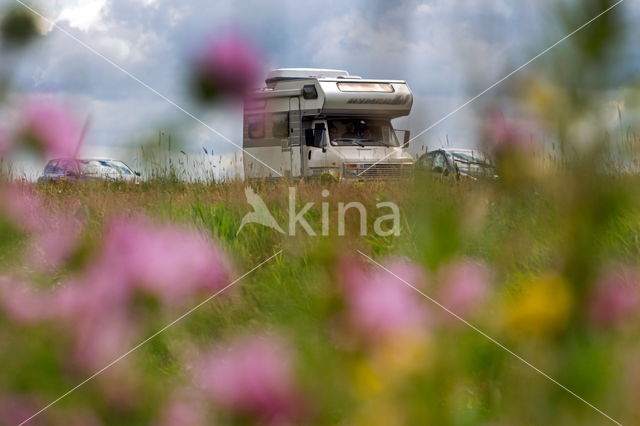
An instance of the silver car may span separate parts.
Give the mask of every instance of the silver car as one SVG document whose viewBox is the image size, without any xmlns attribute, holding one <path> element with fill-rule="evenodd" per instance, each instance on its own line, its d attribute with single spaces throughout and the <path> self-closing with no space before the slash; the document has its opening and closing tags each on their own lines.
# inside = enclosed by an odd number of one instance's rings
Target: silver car
<svg viewBox="0 0 640 426">
<path fill-rule="evenodd" d="M 43 174 L 37 181 L 42 182 L 73 181 L 87 181 L 91 180 L 112 181 L 117 181 L 139 183 L 139 179 L 140 173 L 134 171 L 123 162 L 119 160 L 104 158 L 88 158 L 76 159 L 60 158 L 50 160 L 45 167 Z"/>
<path fill-rule="evenodd" d="M 429 152 L 421 156 L 417 162 L 419 168 L 429 171 L 439 178 L 464 179 L 476 180 L 481 179 L 497 179 L 497 174 L 496 169 L 488 158 L 480 152 L 467 149 L 454 149 L 444 148 Z"/>
</svg>

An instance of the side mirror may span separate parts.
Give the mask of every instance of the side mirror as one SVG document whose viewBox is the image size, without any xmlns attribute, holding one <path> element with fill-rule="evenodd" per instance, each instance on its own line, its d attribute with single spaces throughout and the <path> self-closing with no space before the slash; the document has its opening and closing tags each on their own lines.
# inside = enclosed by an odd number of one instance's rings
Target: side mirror
<svg viewBox="0 0 640 426">
<path fill-rule="evenodd" d="M 137 171 L 134 171 L 134 174 L 139 177 L 140 175 L 141 177 L 141 173 Z"/>
<path fill-rule="evenodd" d="M 65 173 L 65 176 L 68 177 L 78 178 L 80 176 L 76 172 L 71 170 L 67 170 Z"/>
<path fill-rule="evenodd" d="M 309 147 L 314 147 L 314 133 L 313 129 L 305 129 L 305 145 Z"/>
<path fill-rule="evenodd" d="M 305 145 L 309 147 L 322 148 L 324 153 L 326 151 L 325 141 L 324 138 L 324 134 L 326 130 L 324 123 L 317 123 L 313 129 L 305 129 Z"/>
<path fill-rule="evenodd" d="M 411 132 L 408 130 L 406 130 L 404 134 L 404 141 L 403 146 L 406 148 L 408 146 L 411 139 Z"/>
<path fill-rule="evenodd" d="M 326 152 L 326 148 L 324 142 L 324 134 L 326 129 L 324 123 L 316 123 L 314 130 L 314 146 L 318 148 L 322 148 L 323 152 Z"/>
</svg>

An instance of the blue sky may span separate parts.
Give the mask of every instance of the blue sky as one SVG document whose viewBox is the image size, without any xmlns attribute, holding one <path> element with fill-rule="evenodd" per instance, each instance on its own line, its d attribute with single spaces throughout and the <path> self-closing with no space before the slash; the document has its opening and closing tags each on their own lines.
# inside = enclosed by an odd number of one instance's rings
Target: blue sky
<svg viewBox="0 0 640 426">
<path fill-rule="evenodd" d="M 266 69 L 284 67 L 316 67 L 345 69 L 356 75 L 407 80 L 415 93 L 415 107 L 411 116 L 397 123 L 398 127 L 409 128 L 416 134 L 476 93 L 482 90 L 562 36 L 553 19 L 559 2 L 548 0 L 326 0 L 321 2 L 301 0 L 69 0 L 61 1 L 41 0 L 30 3 L 62 27 L 241 145 L 241 118 L 237 104 L 202 110 L 190 102 L 185 83 L 188 59 L 208 36 L 232 27 L 248 34 L 265 54 Z M 45 29 L 45 37 L 19 59 L 14 91 L 54 96 L 70 101 L 81 115 L 91 116 L 92 127 L 86 143 L 102 152 L 137 143 L 155 133 L 159 127 L 177 126 L 185 129 L 186 150 L 197 151 L 203 146 L 221 153 L 236 150 L 214 134 L 187 118 L 164 101 L 59 31 Z M 440 146 L 448 138 L 455 145 L 472 147 L 477 123 L 476 110 L 472 107 L 457 114 L 416 141 L 416 148 Z M 637 2 L 625 6 L 638 17 Z M 0 0 L 0 6 L 10 5 L 13 0 Z"/>
</svg>

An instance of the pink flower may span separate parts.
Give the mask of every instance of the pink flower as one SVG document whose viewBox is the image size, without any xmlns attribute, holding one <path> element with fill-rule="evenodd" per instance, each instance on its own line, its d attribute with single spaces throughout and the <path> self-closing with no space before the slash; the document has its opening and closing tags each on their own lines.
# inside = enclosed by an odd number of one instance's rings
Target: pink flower
<svg viewBox="0 0 640 426">
<path fill-rule="evenodd" d="M 66 216 L 53 214 L 45 219 L 43 226 L 33 237 L 33 241 L 29 248 L 27 255 L 35 265 L 43 269 L 54 270 L 61 266 L 75 249 L 80 236 L 81 225 L 76 219 Z"/>
<path fill-rule="evenodd" d="M 92 316 L 90 312 L 88 315 L 76 317 L 77 324 L 68 324 L 74 330 L 75 338 L 73 357 L 75 363 L 90 371 L 102 368 L 124 354 L 135 343 L 134 339 L 137 334 L 137 328 L 136 321 L 121 307 L 114 306 L 109 313 L 104 308 L 99 316 Z"/>
<path fill-rule="evenodd" d="M 195 371 L 197 381 L 202 387 L 220 407 L 239 414 L 251 415 L 262 424 L 286 424 L 301 414 L 301 406 L 294 380 L 292 352 L 287 343 L 281 338 L 274 336 L 244 336 L 234 340 L 226 347 L 221 346 L 214 349 L 202 359 Z"/>
<path fill-rule="evenodd" d="M 219 248 L 203 235 L 191 229 L 156 225 L 143 218 L 125 220 L 121 219 L 113 222 L 108 230 L 101 262 L 106 272 L 120 267 L 124 279 L 136 284 L 140 288 L 157 296 L 167 305 L 180 305 L 196 293 L 211 293 L 221 289 L 227 284 L 231 275 L 229 263 Z"/>
<path fill-rule="evenodd" d="M 210 423 L 206 421 L 205 411 L 205 407 L 201 399 L 191 391 L 184 389 L 180 389 L 174 393 L 165 405 L 164 412 L 159 423 L 162 426 L 181 426 L 185 425 L 190 426 L 205 425 Z"/>
<path fill-rule="evenodd" d="M 34 290 L 28 285 L 11 280 L 5 277 L 0 277 L 0 306 L 5 313 L 14 321 L 22 323 L 32 323 L 41 321 L 49 316 L 51 306 L 46 294 Z"/>
<path fill-rule="evenodd" d="M 44 209 L 44 205 L 40 197 L 32 190 L 29 187 L 17 185 L 5 185 L 0 190 L 0 211 L 15 225 L 27 231 L 35 231 L 39 226 L 41 222 L 41 215 Z"/>
<path fill-rule="evenodd" d="M 490 116 L 488 120 L 487 143 L 489 151 L 494 155 L 499 154 L 507 150 L 524 151 L 529 151 L 532 147 L 532 143 L 529 134 L 525 129 L 526 126 L 522 123 L 514 124 L 514 122 L 506 119 L 503 113 L 499 111 L 495 111 Z"/>
<path fill-rule="evenodd" d="M 372 341 L 385 340 L 399 334 L 423 333 L 428 322 L 429 314 L 426 305 L 427 301 L 422 299 L 421 295 L 390 273 L 376 266 L 367 268 L 357 261 L 343 264 L 342 273 L 344 284 L 348 321 L 356 332 L 366 340 Z M 417 288 L 421 286 L 424 280 L 423 273 L 419 267 L 405 261 L 396 260 L 387 264 L 388 269 L 408 283 Z"/>
<path fill-rule="evenodd" d="M 124 281 L 117 268 L 107 271 L 92 265 L 84 276 L 59 285 L 49 297 L 51 318 L 57 321 L 73 338 L 73 363 L 87 370 L 95 370 L 103 367 L 128 350 L 132 344 L 138 330 L 137 324 L 131 310 L 133 291 Z"/>
<path fill-rule="evenodd" d="M 14 224 L 28 233 L 31 238 L 27 248 L 27 257 L 32 265 L 52 271 L 62 265 L 75 248 L 79 239 L 82 225 L 72 214 L 73 210 L 67 205 L 68 210 L 64 215 L 48 211 L 40 197 L 29 188 L 16 185 L 4 187 L 4 191 L 0 193 L 0 213 L 4 213 Z"/>
<path fill-rule="evenodd" d="M 77 121 L 71 116 L 67 110 L 60 105 L 48 100 L 42 100 L 38 101 L 32 101 L 25 106 L 24 114 L 23 133 L 31 142 L 35 142 L 36 146 L 48 157 L 71 157 L 75 156 L 81 136 L 81 129 Z"/>
<path fill-rule="evenodd" d="M 36 402 L 30 397 L 19 395 L 12 395 L 0 394 L 0 425 L 15 425 L 19 424 L 33 415 L 39 409 L 41 402 Z M 45 413 L 44 419 L 38 419 L 43 422 L 34 421 L 35 425 L 48 423 L 47 415 Z"/>
<path fill-rule="evenodd" d="M 196 77 L 203 96 L 207 100 L 221 94 L 237 96 L 243 96 L 249 90 L 255 86 L 261 73 L 261 63 L 259 53 L 246 38 L 238 34 L 230 34 L 214 39 L 207 43 L 203 51 L 196 60 Z"/>
<path fill-rule="evenodd" d="M 484 264 L 470 260 L 463 260 L 446 266 L 440 273 L 441 285 L 439 289 L 437 298 L 438 302 L 451 311 L 464 318 L 477 312 L 477 311 L 488 298 L 490 290 L 489 281 L 490 277 L 488 268 Z M 443 311 L 442 316 L 447 320 L 457 321 L 454 317 Z"/>
<path fill-rule="evenodd" d="M 595 324 L 602 326 L 613 326 L 622 325 L 624 321 L 630 319 L 637 314 L 640 307 L 640 292 L 638 286 L 640 282 L 640 276 L 637 270 L 623 267 L 606 271 L 592 292 L 589 300 L 588 309 L 588 317 Z"/>
<path fill-rule="evenodd" d="M 13 143 L 12 139 L 11 138 L 6 130 L 2 128 L 0 128 L 0 158 L 7 154 L 11 150 Z"/>
</svg>

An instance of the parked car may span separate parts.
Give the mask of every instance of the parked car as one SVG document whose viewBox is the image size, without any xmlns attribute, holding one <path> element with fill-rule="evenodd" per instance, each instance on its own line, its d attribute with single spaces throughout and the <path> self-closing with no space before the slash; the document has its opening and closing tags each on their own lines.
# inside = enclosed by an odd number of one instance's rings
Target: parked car
<svg viewBox="0 0 640 426">
<path fill-rule="evenodd" d="M 496 169 L 485 155 L 478 151 L 467 149 L 445 149 L 443 148 L 423 154 L 417 161 L 417 168 L 429 171 L 439 178 L 454 179 L 469 179 L 473 180 L 484 179 L 493 179 L 497 178 Z"/>
<path fill-rule="evenodd" d="M 60 158 L 51 160 L 45 166 L 43 174 L 37 181 L 42 182 L 71 181 L 86 181 L 90 180 L 117 181 L 139 183 L 139 173 L 134 171 L 123 162 L 119 160 L 104 158 L 90 158 L 76 159 Z"/>
</svg>

